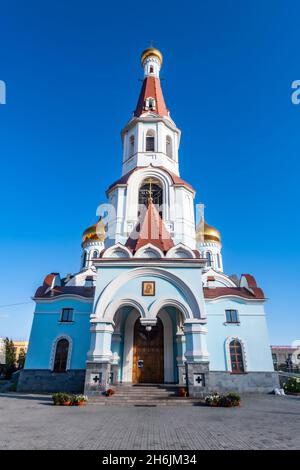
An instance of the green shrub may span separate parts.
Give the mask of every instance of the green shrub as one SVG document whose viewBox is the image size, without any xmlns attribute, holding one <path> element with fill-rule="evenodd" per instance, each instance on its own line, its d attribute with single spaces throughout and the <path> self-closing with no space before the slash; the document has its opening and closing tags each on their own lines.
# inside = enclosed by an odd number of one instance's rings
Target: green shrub
<svg viewBox="0 0 300 470">
<path fill-rule="evenodd" d="M 231 392 L 226 395 L 226 396 L 231 402 L 232 406 L 238 406 L 240 404 L 241 398 L 239 394 L 235 392 Z"/>
<path fill-rule="evenodd" d="M 216 392 L 212 393 L 212 394 L 205 397 L 205 402 L 208 406 L 221 407 L 228 407 L 239 406 L 241 400 L 240 395 L 234 392 L 231 392 L 225 395 L 221 395 Z"/>
<path fill-rule="evenodd" d="M 289 377 L 291 378 L 288 378 L 287 382 L 283 384 L 283 387 L 285 392 L 294 393 L 300 393 L 300 378 L 293 377 Z"/>
<path fill-rule="evenodd" d="M 71 401 L 72 398 L 71 395 L 68 394 L 63 392 L 57 392 L 52 395 L 53 404 L 56 405 L 61 405 L 65 402 Z"/>
</svg>

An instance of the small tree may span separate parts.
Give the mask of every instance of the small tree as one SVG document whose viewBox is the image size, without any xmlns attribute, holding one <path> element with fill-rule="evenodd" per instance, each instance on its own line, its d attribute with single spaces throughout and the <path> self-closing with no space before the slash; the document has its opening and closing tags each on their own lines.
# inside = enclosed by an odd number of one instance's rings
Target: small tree
<svg viewBox="0 0 300 470">
<path fill-rule="evenodd" d="M 13 341 L 6 337 L 5 342 L 5 351 L 6 355 L 5 370 L 6 378 L 11 378 L 12 373 L 16 370 L 16 356 L 15 349 Z"/>
</svg>

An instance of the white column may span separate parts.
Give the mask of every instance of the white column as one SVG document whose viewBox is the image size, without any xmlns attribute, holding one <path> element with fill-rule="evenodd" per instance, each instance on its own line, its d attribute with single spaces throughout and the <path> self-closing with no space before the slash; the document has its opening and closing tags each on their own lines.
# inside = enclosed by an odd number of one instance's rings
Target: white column
<svg viewBox="0 0 300 470">
<path fill-rule="evenodd" d="M 209 354 L 207 348 L 206 336 L 208 331 L 206 327 L 200 322 L 196 320 L 189 320 L 184 323 L 184 330 L 186 341 L 186 349 L 185 356 L 188 362 L 207 362 L 209 359 Z"/>
<path fill-rule="evenodd" d="M 91 362 L 104 363 L 110 362 L 112 356 L 111 345 L 112 336 L 114 329 L 111 323 L 101 322 L 92 323 L 90 330 L 91 334 L 91 345 L 90 349 L 88 353 L 88 361 Z"/>
</svg>

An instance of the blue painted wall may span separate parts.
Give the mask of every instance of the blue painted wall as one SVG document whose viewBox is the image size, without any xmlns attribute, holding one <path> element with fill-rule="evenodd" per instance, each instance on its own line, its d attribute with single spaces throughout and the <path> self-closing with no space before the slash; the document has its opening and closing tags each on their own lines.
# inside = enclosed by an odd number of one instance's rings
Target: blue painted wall
<svg viewBox="0 0 300 470">
<path fill-rule="evenodd" d="M 92 303 L 88 303 L 73 299 L 60 300 L 38 303 L 34 315 L 25 367 L 27 369 L 49 369 L 49 364 L 53 341 L 59 336 L 65 334 L 71 337 L 73 342 L 70 367 L 72 369 L 85 369 L 86 365 L 87 353 L 90 347 L 90 315 L 92 311 Z M 60 322 L 61 310 L 64 308 L 74 308 L 74 322 L 69 324 Z"/>
<path fill-rule="evenodd" d="M 210 356 L 210 370 L 219 371 L 227 370 L 226 365 L 225 342 L 228 337 L 235 336 L 242 340 L 245 346 L 247 366 L 248 371 L 274 371 L 273 365 L 263 303 L 248 303 L 226 299 L 214 302 L 206 302 L 207 320 L 207 329 L 208 327 L 207 342 L 208 349 Z M 239 316 L 240 324 L 225 324 L 225 309 L 237 309 Z"/>
</svg>

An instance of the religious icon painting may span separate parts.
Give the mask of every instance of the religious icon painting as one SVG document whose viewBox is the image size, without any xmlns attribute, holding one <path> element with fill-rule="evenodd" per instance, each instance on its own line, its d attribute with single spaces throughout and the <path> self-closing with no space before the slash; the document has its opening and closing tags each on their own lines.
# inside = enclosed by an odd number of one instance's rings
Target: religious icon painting
<svg viewBox="0 0 300 470">
<path fill-rule="evenodd" d="M 143 282 L 142 283 L 142 295 L 145 296 L 155 296 L 155 282 L 153 281 L 145 281 Z"/>
</svg>

